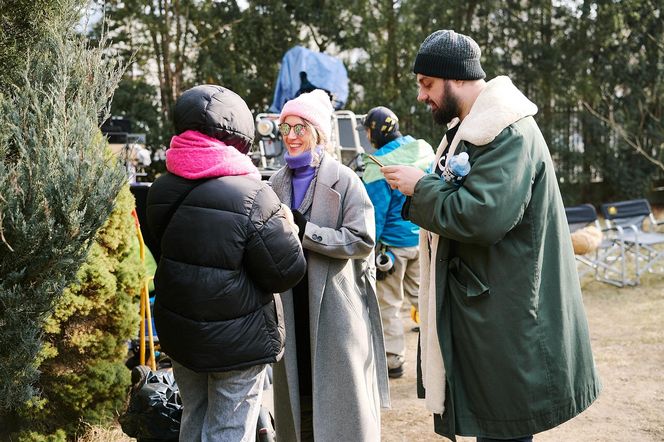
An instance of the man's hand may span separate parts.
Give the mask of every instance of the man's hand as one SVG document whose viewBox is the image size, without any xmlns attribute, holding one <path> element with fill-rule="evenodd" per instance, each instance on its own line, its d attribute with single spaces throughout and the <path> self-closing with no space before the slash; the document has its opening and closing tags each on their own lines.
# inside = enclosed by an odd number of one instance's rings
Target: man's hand
<svg viewBox="0 0 664 442">
<path fill-rule="evenodd" d="M 384 166 L 379 169 L 392 189 L 397 189 L 406 196 L 412 196 L 416 184 L 422 177 L 426 175 L 425 172 L 418 168 L 410 166 L 398 165 L 392 166 Z"/>
</svg>

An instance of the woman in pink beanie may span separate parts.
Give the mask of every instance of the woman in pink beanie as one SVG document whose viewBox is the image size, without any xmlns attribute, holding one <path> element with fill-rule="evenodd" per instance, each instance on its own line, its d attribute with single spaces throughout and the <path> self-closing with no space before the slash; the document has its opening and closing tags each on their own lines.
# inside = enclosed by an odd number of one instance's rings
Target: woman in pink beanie
<svg viewBox="0 0 664 442">
<path fill-rule="evenodd" d="M 174 111 L 175 135 L 167 152 L 167 173 L 159 177 L 150 188 L 147 204 L 148 226 L 160 243 L 161 253 L 155 277 L 154 317 L 162 349 L 170 356 L 183 404 L 179 441 L 254 441 L 267 365 L 281 358 L 284 346 L 281 302 L 275 292 L 287 290 L 302 278 L 307 265 L 295 230 L 287 220 L 287 212 L 246 154 L 253 140 L 254 126 L 252 115 L 242 98 L 228 89 L 212 85 L 201 85 L 185 91 L 177 100 Z"/>
<path fill-rule="evenodd" d="M 387 371 L 378 303 L 375 292 L 375 273 L 373 253 L 375 242 L 375 230 L 373 206 L 359 177 L 332 157 L 327 151 L 331 133 L 332 106 L 327 94 L 319 89 L 303 94 L 285 104 L 280 116 L 280 132 L 287 148 L 286 165 L 271 178 L 272 187 L 283 203 L 291 208 L 307 260 L 307 275 L 283 299 L 287 342 L 283 360 L 274 365 L 274 396 L 277 439 L 291 441 L 380 441 L 380 408 L 389 406 Z"/>
</svg>

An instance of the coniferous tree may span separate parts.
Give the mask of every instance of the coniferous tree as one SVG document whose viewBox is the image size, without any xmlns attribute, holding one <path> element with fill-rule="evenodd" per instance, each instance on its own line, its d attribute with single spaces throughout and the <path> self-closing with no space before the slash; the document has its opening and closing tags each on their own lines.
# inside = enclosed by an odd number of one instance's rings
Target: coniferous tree
<svg viewBox="0 0 664 442">
<path fill-rule="evenodd" d="M 33 43 L 39 41 L 47 30 L 48 24 L 57 7 L 52 0 L 16 1 L 0 0 L 0 90 L 19 79 L 20 74 L 23 70 L 25 59 L 25 52 L 29 50 Z"/>
<path fill-rule="evenodd" d="M 125 186 L 117 197 L 115 208 L 103 227 L 97 233 L 86 261 L 78 271 L 77 282 L 67 288 L 58 303 L 53 314 L 45 323 L 44 345 L 39 357 L 40 378 L 37 384 L 41 393 L 21 409 L 21 436 L 32 440 L 64 433 L 70 440 L 80 433 L 85 424 L 107 424 L 121 412 L 126 400 L 126 392 L 130 382 L 130 372 L 124 364 L 127 356 L 127 341 L 136 336 L 138 329 L 138 294 L 144 271 L 140 263 L 135 223 L 131 213 L 135 206 L 129 187 Z"/>
<path fill-rule="evenodd" d="M 119 162 L 105 153 L 106 141 L 99 130 L 121 73 L 114 59 L 104 55 L 103 46 L 94 50 L 74 29 L 79 21 L 79 8 L 75 0 L 60 0 L 52 18 L 45 25 L 44 36 L 24 53 L 26 64 L 19 79 L 4 86 L 0 101 L 0 437 L 12 427 L 11 412 L 36 394 L 32 386 L 37 376 L 37 356 L 40 350 L 44 321 L 53 310 L 65 287 L 71 283 L 86 256 L 94 235 L 112 210 L 115 198 L 126 178 Z"/>
</svg>

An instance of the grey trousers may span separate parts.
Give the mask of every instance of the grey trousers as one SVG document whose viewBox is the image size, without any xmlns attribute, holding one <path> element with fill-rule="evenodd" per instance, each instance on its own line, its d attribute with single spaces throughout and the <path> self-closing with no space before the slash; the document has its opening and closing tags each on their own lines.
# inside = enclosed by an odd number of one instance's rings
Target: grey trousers
<svg viewBox="0 0 664 442">
<path fill-rule="evenodd" d="M 419 250 L 418 246 L 399 248 L 389 247 L 395 257 L 394 264 L 394 272 L 381 281 L 377 281 L 377 295 L 380 306 L 386 352 L 403 356 L 405 352 L 405 345 L 404 326 L 400 314 L 405 297 L 417 309 L 420 271 L 419 256 Z"/>
<path fill-rule="evenodd" d="M 174 376 L 179 388 L 183 406 L 179 438 L 180 442 L 255 442 L 257 421 L 261 405 L 267 365 L 263 364 L 242 370 L 212 373 L 198 373 L 193 371 L 172 360 Z"/>
</svg>

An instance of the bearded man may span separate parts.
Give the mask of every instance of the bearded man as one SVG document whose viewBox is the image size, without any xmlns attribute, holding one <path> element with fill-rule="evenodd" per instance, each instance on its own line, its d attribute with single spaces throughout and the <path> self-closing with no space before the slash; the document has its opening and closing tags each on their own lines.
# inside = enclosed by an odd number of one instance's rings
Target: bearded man
<svg viewBox="0 0 664 442">
<path fill-rule="evenodd" d="M 485 82 L 478 44 L 469 37 L 449 30 L 438 30 L 424 40 L 416 56 L 413 71 L 418 76 L 418 101 L 428 104 L 437 123 L 448 128 L 438 148 L 432 175 L 410 166 L 387 166 L 380 169 L 390 186 L 408 196 L 403 208 L 403 216 L 420 226 L 421 279 L 419 297 L 421 328 L 420 344 L 422 376 L 418 378 L 418 393 L 434 416 L 434 431 L 454 440 L 456 435 L 475 436 L 479 442 L 496 440 L 531 441 L 533 434 L 555 427 L 582 412 L 596 399 L 601 389 L 591 351 L 588 327 L 565 213 L 549 150 L 533 116 L 538 110 L 504 75 Z M 448 182 L 451 158 L 463 151 L 469 155 L 470 171 L 461 182 Z"/>
</svg>

